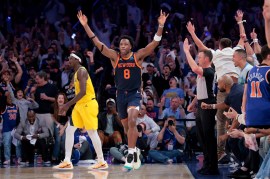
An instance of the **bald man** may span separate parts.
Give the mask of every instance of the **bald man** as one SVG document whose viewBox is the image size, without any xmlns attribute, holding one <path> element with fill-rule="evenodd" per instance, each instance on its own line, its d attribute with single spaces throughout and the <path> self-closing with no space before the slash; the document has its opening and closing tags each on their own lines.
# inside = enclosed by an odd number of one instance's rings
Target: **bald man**
<svg viewBox="0 0 270 179">
<path fill-rule="evenodd" d="M 204 109 L 221 109 L 228 110 L 230 107 L 236 110 L 238 114 L 242 114 L 241 109 L 243 93 L 244 90 L 243 85 L 235 83 L 234 82 L 232 78 L 228 75 L 223 75 L 218 81 L 218 87 L 220 91 L 220 92 L 224 92 L 228 94 L 228 95 L 223 102 L 216 104 L 207 104 L 203 102 L 202 101 L 201 108 Z M 228 136 L 224 130 L 220 134 L 219 138 L 219 142 L 223 143 L 224 147 L 225 145 L 225 141 L 227 140 Z M 228 132 L 232 131 L 232 129 L 236 128 L 239 126 L 239 122 L 238 124 L 237 120 L 234 120 Z M 221 125 L 225 126 L 226 121 L 221 121 Z"/>
</svg>

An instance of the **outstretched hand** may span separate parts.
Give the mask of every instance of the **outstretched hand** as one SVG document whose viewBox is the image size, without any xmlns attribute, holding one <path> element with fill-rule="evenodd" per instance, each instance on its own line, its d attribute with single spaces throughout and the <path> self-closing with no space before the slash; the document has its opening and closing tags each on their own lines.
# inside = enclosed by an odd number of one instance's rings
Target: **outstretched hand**
<svg viewBox="0 0 270 179">
<path fill-rule="evenodd" d="M 158 21 L 159 25 L 164 26 L 165 23 L 167 18 L 169 15 L 170 14 L 165 15 L 167 14 L 161 10 L 160 13 L 160 17 L 159 15 Z"/>
<path fill-rule="evenodd" d="M 79 10 L 77 16 L 82 26 L 88 25 L 87 24 L 88 20 L 86 16 L 82 13 L 81 9 L 80 12 Z"/>
<path fill-rule="evenodd" d="M 185 53 L 189 52 L 190 48 L 190 46 L 188 42 L 188 40 L 186 37 L 183 44 L 183 48 Z"/>
<path fill-rule="evenodd" d="M 190 34 L 195 32 L 195 28 L 193 24 L 192 25 L 191 21 L 189 21 L 186 26 L 187 29 Z"/>
<path fill-rule="evenodd" d="M 242 21 L 243 19 L 244 12 L 241 10 L 237 10 L 235 17 L 235 20 L 238 22 Z"/>
</svg>

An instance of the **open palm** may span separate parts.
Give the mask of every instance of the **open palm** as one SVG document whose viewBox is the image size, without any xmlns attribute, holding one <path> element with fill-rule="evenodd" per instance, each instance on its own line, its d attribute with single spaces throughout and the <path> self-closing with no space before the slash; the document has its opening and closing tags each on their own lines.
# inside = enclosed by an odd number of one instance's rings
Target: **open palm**
<svg viewBox="0 0 270 179">
<path fill-rule="evenodd" d="M 77 16 L 82 26 L 88 25 L 87 24 L 88 20 L 86 16 L 82 13 L 81 9 L 80 12 L 79 10 Z"/>
</svg>

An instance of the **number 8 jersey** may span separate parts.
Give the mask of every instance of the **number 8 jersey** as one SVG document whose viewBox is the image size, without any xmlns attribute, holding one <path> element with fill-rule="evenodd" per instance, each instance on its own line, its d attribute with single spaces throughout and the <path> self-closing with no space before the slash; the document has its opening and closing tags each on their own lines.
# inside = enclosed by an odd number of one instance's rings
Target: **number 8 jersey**
<svg viewBox="0 0 270 179">
<path fill-rule="evenodd" d="M 142 73 L 141 68 L 137 62 L 136 56 L 133 52 L 129 58 L 124 58 L 119 55 L 121 54 L 118 54 L 118 58 L 115 67 L 114 65 L 115 73 L 115 82 L 117 90 L 124 91 L 129 91 L 140 90 L 141 86 L 141 79 Z"/>
<path fill-rule="evenodd" d="M 270 107 L 270 83 L 269 85 L 270 79 L 270 66 L 254 66 L 250 71 L 248 74 L 247 79 L 247 89 L 246 116 L 246 125 L 249 126 L 270 126 L 270 111 L 269 113 Z"/>
</svg>

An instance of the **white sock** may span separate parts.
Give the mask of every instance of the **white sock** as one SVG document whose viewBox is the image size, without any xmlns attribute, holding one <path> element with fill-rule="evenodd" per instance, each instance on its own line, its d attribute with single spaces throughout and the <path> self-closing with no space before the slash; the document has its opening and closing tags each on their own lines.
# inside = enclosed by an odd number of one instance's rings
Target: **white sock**
<svg viewBox="0 0 270 179">
<path fill-rule="evenodd" d="M 77 128 L 73 126 L 68 125 L 66 129 L 65 147 L 65 157 L 64 161 L 69 162 L 71 162 L 72 149 L 74 144 L 74 132 L 75 132 Z"/>
<path fill-rule="evenodd" d="M 97 154 L 98 162 L 104 162 L 102 147 L 101 141 L 98 135 L 97 130 L 87 130 L 89 137 L 90 137 L 94 147 L 96 154 Z"/>
<path fill-rule="evenodd" d="M 136 153 L 136 147 L 134 148 L 128 148 L 128 153 L 130 154 L 134 154 L 135 151 Z"/>
</svg>

